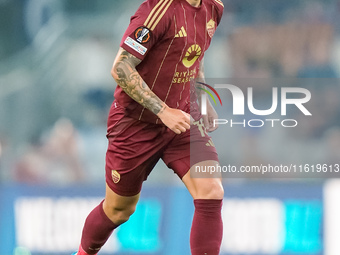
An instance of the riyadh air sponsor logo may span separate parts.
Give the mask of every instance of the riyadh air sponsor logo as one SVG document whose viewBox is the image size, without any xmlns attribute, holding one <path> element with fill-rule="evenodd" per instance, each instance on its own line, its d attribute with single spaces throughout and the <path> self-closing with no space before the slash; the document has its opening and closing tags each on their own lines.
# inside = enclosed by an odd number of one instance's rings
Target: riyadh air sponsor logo
<svg viewBox="0 0 340 255">
<path fill-rule="evenodd" d="M 201 56 L 202 52 L 201 48 L 198 44 L 194 44 L 190 46 L 185 54 L 185 55 L 182 61 L 183 65 L 187 68 L 190 68 L 198 59 Z"/>
<path fill-rule="evenodd" d="M 283 117 L 287 116 L 287 105 L 294 106 L 305 116 L 313 116 L 306 107 L 305 104 L 311 100 L 311 94 L 308 89 L 296 87 L 284 87 L 280 88 L 280 98 L 279 95 L 279 88 L 275 87 L 272 88 L 272 105 L 267 109 L 256 109 L 254 105 L 254 95 L 252 87 L 248 87 L 246 94 L 237 86 L 230 84 L 218 84 L 213 87 L 206 84 L 198 82 L 211 90 L 216 95 L 222 107 L 222 100 L 216 90 L 217 89 L 226 91 L 232 95 L 232 114 L 236 116 L 244 116 L 246 113 L 246 105 L 248 111 L 255 116 L 260 116 L 262 117 L 251 119 L 243 119 L 237 118 L 237 121 L 233 119 L 214 119 L 214 126 L 221 125 L 227 125 L 231 127 L 262 127 L 268 125 L 272 127 L 280 125 L 283 127 L 296 127 L 299 122 L 295 119 L 286 119 L 270 118 L 264 119 L 262 116 L 269 116 L 277 112 L 278 108 L 280 108 L 280 115 Z M 202 115 L 207 115 L 207 94 L 210 96 L 217 106 L 216 100 L 212 93 L 206 89 L 200 88 L 198 89 L 205 91 L 208 94 L 203 93 L 201 95 L 201 111 Z"/>
</svg>

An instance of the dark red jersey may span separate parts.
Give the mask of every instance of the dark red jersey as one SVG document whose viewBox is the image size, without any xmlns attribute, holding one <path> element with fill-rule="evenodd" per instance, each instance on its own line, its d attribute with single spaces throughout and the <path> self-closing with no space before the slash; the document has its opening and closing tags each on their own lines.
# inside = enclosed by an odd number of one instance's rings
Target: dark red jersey
<svg viewBox="0 0 340 255">
<path fill-rule="evenodd" d="M 210 44 L 217 26 L 221 19 L 223 11 L 223 3 L 219 0 L 202 0 L 201 6 L 196 8 L 192 6 L 185 0 L 147 0 L 140 6 L 135 15 L 131 17 L 131 22 L 122 39 L 120 46 L 130 53 L 143 61 L 137 66 L 137 70 L 143 79 L 153 92 L 170 107 L 180 109 L 189 113 L 190 107 L 190 80 L 195 79 L 198 73 L 199 64 Z M 161 123 L 155 114 L 145 108 L 131 98 L 118 86 L 115 92 L 115 98 L 120 105 L 125 108 L 125 113 L 131 117 L 144 121 L 154 123 Z"/>
</svg>

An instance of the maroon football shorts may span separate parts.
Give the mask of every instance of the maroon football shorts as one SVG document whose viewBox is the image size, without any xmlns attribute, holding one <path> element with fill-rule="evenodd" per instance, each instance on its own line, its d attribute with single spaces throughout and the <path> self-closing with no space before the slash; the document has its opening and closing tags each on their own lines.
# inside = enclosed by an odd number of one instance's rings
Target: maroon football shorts
<svg viewBox="0 0 340 255">
<path fill-rule="evenodd" d="M 164 161 L 167 166 L 172 169 L 181 179 L 187 173 L 192 165 L 207 160 L 213 160 L 218 161 L 218 156 L 209 136 L 202 129 L 202 122 L 196 122 L 191 126 L 190 130 L 178 135 L 163 125 L 147 123 L 125 116 L 123 110 L 119 105 L 111 108 L 108 124 L 108 148 L 106 156 L 106 182 L 111 189 L 116 193 L 122 196 L 132 196 L 137 194 L 141 191 L 142 185 L 160 158 Z"/>
</svg>

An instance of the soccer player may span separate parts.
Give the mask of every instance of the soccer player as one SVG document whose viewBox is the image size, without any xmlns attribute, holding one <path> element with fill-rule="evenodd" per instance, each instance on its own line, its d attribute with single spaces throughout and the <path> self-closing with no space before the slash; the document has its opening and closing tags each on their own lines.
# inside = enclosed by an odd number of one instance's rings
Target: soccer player
<svg viewBox="0 0 340 255">
<path fill-rule="evenodd" d="M 88 216 L 84 226 L 78 255 L 97 254 L 114 230 L 129 219 L 135 210 L 143 183 L 160 158 L 180 177 L 194 199 L 195 210 L 190 237 L 191 254 L 196 255 L 219 255 L 223 229 L 221 215 L 223 188 L 220 178 L 193 178 L 190 174 L 197 165 L 203 166 L 218 165 L 218 157 L 208 132 L 214 131 L 213 119 L 217 118 L 217 114 L 207 99 L 207 115 L 201 116 L 198 110 L 197 102 L 190 100 L 190 82 L 197 78 L 204 79 L 203 59 L 204 53 L 208 48 L 214 33 L 223 13 L 223 3 L 219 0 L 146 0 L 135 13 L 122 39 L 111 73 L 118 85 L 114 94 L 115 98 L 109 113 L 107 135 L 109 142 L 106 158 L 106 197 Z"/>
</svg>

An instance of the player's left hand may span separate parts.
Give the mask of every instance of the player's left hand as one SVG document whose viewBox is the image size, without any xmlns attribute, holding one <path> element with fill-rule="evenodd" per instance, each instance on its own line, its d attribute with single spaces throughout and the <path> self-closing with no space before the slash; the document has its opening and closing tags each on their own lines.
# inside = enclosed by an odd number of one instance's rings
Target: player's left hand
<svg viewBox="0 0 340 255">
<path fill-rule="evenodd" d="M 215 110 L 211 104 L 209 100 L 208 99 L 207 106 L 207 115 L 204 115 L 202 116 L 203 122 L 205 126 L 207 132 L 212 132 L 218 128 L 218 126 L 216 123 L 214 126 L 214 120 L 217 119 L 218 119 L 218 115 Z"/>
</svg>

